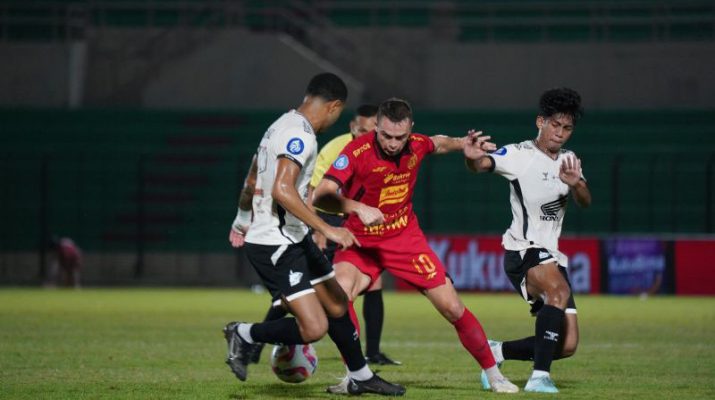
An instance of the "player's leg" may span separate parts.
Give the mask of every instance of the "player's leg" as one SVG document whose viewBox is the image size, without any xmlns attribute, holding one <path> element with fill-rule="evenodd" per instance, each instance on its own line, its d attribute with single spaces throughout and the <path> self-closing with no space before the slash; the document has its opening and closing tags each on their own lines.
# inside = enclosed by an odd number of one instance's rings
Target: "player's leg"
<svg viewBox="0 0 715 400">
<path fill-rule="evenodd" d="M 563 341 L 563 330 L 565 310 L 571 295 L 569 285 L 560 271 L 556 260 L 534 266 L 527 271 L 526 282 L 526 289 L 529 295 L 535 298 L 542 298 L 544 303 L 537 315 L 535 325 L 534 356 L 534 370 L 525 388 L 526 391 L 545 392 L 553 393 L 558 392 L 550 377 L 550 369 L 555 353 L 559 346 L 559 341 Z"/>
<path fill-rule="evenodd" d="M 363 355 L 356 325 L 347 310 L 353 306 L 349 300 L 368 287 L 371 279 L 368 275 L 364 274 L 351 263 L 346 261 L 340 262 L 333 267 L 327 264 L 327 268 L 324 263 L 325 258 L 316 252 L 317 248 L 313 242 L 307 243 L 308 252 L 315 261 L 315 268 L 319 269 L 330 269 L 331 273 L 311 281 L 321 302 L 327 313 L 329 322 L 328 333 L 340 352 L 347 369 L 347 375 L 341 384 L 329 387 L 328 391 L 332 393 L 349 393 L 353 394 L 370 393 L 399 396 L 405 394 L 405 388 L 400 385 L 390 383 L 384 380 L 370 370 Z M 349 254 L 344 256 L 351 259 Z"/>
<path fill-rule="evenodd" d="M 518 392 L 518 387 L 510 382 L 502 375 L 497 366 L 487 341 L 486 335 L 479 321 L 463 303 L 459 297 L 450 280 L 446 279 L 444 284 L 436 287 L 424 290 L 426 296 L 445 319 L 452 323 L 462 344 L 484 370 L 492 390 L 499 392 L 514 393 Z"/>
<path fill-rule="evenodd" d="M 298 245 L 266 246 L 247 243 L 246 249 L 249 260 L 272 295 L 274 305 L 283 304 L 296 318 L 285 318 L 257 323 L 229 323 L 224 328 L 224 333 L 228 346 L 227 364 L 240 380 L 246 379 L 249 356 L 245 350 L 252 343 L 280 343 L 288 345 L 313 342 L 324 336 L 328 328 L 327 316 L 319 299 L 310 281 L 310 271 L 308 267 L 308 259 L 304 248 Z"/>
<path fill-rule="evenodd" d="M 381 274 L 372 284 L 363 295 L 363 317 L 365 322 L 366 342 L 366 358 L 369 364 L 390 365 L 401 365 L 401 362 L 393 360 L 380 351 L 380 343 L 384 320 L 384 306 L 382 292 L 383 284 Z"/>
</svg>

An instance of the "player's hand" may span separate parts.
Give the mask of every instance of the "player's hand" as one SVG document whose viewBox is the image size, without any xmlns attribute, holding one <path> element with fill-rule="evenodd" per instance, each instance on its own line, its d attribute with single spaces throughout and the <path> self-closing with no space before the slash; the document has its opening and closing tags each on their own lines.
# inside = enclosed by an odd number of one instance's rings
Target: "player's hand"
<svg viewBox="0 0 715 400">
<path fill-rule="evenodd" d="M 368 227 L 372 226 L 376 226 L 384 223 L 384 216 L 382 212 L 377 208 L 371 207 L 364 204 L 357 208 L 355 212 L 358 216 L 363 224 Z"/>
<path fill-rule="evenodd" d="M 334 242 L 342 249 L 348 248 L 353 245 L 360 247 L 361 245 L 352 233 L 347 229 L 340 227 L 330 227 L 325 233 L 325 237 L 329 240 Z"/>
<path fill-rule="evenodd" d="M 315 232 L 314 230 L 312 237 L 314 242 L 321 251 L 325 250 L 327 247 L 327 240 L 324 234 L 321 233 L 316 230 Z"/>
<path fill-rule="evenodd" d="M 581 164 L 580 160 L 574 156 L 568 156 L 564 158 L 560 167 L 559 178 L 566 184 L 570 187 L 576 185 L 580 181 L 581 177 Z"/>
<path fill-rule="evenodd" d="M 490 142 L 491 136 L 483 135 L 483 131 L 477 131 L 470 129 L 466 137 L 463 153 L 466 158 L 474 160 L 486 155 L 488 151 L 492 151 L 496 150 L 496 146 L 494 143 Z"/>
<path fill-rule="evenodd" d="M 232 227 L 229 234 L 229 241 L 234 248 L 239 248 L 243 246 L 245 242 L 245 234 L 249 227 L 240 227 L 243 229 L 236 230 Z"/>
</svg>

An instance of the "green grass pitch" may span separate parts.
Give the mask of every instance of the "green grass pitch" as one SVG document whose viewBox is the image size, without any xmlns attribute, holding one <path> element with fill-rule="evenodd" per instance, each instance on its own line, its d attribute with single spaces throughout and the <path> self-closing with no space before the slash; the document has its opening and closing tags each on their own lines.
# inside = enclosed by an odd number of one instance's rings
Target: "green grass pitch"
<svg viewBox="0 0 715 400">
<path fill-rule="evenodd" d="M 265 350 L 260 365 L 251 365 L 247 382 L 238 382 L 224 363 L 225 345 L 220 329 L 229 320 L 257 321 L 264 316 L 269 295 L 229 289 L 104 289 L 80 290 L 0 289 L 0 399 L 278 399 L 341 398 L 324 393 L 325 386 L 336 383 L 344 372 L 336 349 L 327 337 L 315 345 L 320 359 L 317 374 L 300 385 L 280 383 L 267 366 L 270 348 Z M 645 300 L 633 297 L 577 296 L 582 341 L 575 357 L 554 362 L 551 373 L 564 399 L 715 399 L 715 298 L 652 297 Z M 409 399 L 542 398 L 554 396 L 526 394 L 498 395 L 480 390 L 477 365 L 461 346 L 454 331 L 419 294 L 385 294 L 386 314 L 382 350 L 405 363 L 402 367 L 380 367 L 382 377 L 406 385 Z M 482 322 L 489 336 L 496 339 L 517 338 L 531 334 L 534 326 L 526 305 L 515 295 L 483 295 L 463 294 L 463 300 Z M 525 362 L 512 361 L 504 364 L 503 373 L 522 388 L 532 366 Z"/>
</svg>

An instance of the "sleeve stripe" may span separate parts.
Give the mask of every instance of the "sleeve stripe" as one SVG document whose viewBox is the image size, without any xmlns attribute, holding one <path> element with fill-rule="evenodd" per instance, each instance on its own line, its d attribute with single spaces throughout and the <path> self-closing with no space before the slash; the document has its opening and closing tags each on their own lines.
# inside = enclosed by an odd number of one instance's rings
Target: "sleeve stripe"
<svg viewBox="0 0 715 400">
<path fill-rule="evenodd" d="M 288 159 L 292 161 L 298 165 L 298 167 L 302 169 L 303 167 L 302 163 L 295 158 L 287 154 L 279 154 L 277 157 L 277 159 L 284 158 Z"/>
<path fill-rule="evenodd" d="M 323 178 L 331 180 L 335 182 L 340 186 L 338 187 L 342 187 L 344 184 L 340 179 L 332 175 L 326 173 Z"/>
<path fill-rule="evenodd" d="M 488 172 L 493 173 L 495 169 L 496 164 L 495 160 L 491 155 L 487 155 L 491 160 L 491 166 L 488 171 Z"/>
</svg>

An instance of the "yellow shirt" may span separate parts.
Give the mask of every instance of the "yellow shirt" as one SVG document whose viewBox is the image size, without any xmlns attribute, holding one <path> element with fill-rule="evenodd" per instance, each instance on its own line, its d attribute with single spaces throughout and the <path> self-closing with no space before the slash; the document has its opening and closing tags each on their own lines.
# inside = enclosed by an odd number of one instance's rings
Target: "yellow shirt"
<svg viewBox="0 0 715 400">
<path fill-rule="evenodd" d="M 332 164 L 337 158 L 342 150 L 349 142 L 353 140 L 353 136 L 350 132 L 336 137 L 324 145 L 317 156 L 315 166 L 312 177 L 311 176 L 310 186 L 314 188 L 317 187 L 320 181 Z M 325 211 L 316 207 L 316 210 Z"/>
<path fill-rule="evenodd" d="M 342 150 L 349 142 L 353 140 L 353 137 L 351 133 L 347 133 L 336 137 L 324 145 L 318 154 L 317 157 L 312 177 L 310 182 L 310 186 L 317 187 L 320 181 L 331 165 L 337 158 Z"/>
</svg>

